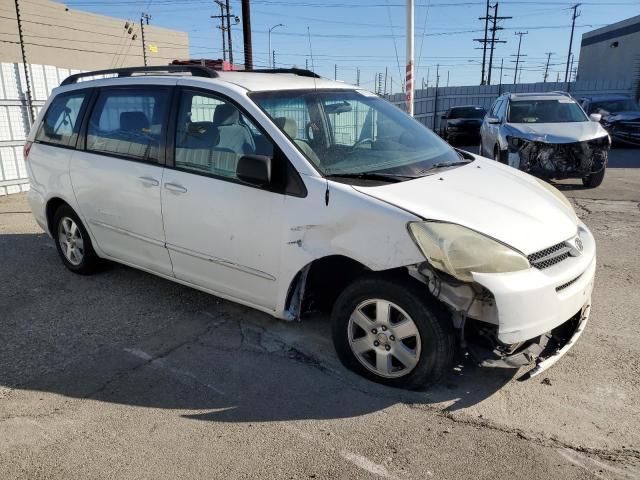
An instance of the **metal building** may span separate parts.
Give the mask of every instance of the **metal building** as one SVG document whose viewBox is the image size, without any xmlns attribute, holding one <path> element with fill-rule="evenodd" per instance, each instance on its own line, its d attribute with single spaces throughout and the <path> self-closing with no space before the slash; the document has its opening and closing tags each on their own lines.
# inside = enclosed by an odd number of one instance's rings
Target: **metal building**
<svg viewBox="0 0 640 480">
<path fill-rule="evenodd" d="M 618 80 L 632 83 L 636 98 L 640 97 L 640 15 L 583 34 L 582 38 L 578 71 L 578 80 L 585 81 Z"/>
</svg>

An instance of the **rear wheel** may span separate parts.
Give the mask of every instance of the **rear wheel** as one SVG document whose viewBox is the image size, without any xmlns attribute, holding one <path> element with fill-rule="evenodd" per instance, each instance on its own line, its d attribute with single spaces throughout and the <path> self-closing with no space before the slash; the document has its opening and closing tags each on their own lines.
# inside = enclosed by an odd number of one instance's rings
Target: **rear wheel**
<svg viewBox="0 0 640 480">
<path fill-rule="evenodd" d="M 62 205 L 56 212 L 54 216 L 54 223 L 53 234 L 57 250 L 65 266 L 73 272 L 84 275 L 94 273 L 99 267 L 101 262 L 94 250 L 88 233 L 77 215 L 69 205 Z"/>
<path fill-rule="evenodd" d="M 603 181 L 605 174 L 605 168 L 603 168 L 600 171 L 587 176 L 582 178 L 583 185 L 588 188 L 595 188 L 601 185 Z"/>
<path fill-rule="evenodd" d="M 395 387 L 411 389 L 420 389 L 435 383 L 445 374 L 452 364 L 454 351 L 454 338 L 449 316 L 440 305 L 428 301 L 426 290 L 421 290 L 408 281 L 400 281 L 371 277 L 357 280 L 345 289 L 337 300 L 332 313 L 333 341 L 340 360 L 348 368 L 373 381 Z"/>
</svg>

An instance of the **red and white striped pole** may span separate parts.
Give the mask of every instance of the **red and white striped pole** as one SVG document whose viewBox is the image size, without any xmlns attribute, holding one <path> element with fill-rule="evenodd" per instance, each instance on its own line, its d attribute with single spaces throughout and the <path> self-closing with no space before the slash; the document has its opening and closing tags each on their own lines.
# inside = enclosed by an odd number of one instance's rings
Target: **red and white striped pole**
<svg viewBox="0 0 640 480">
<path fill-rule="evenodd" d="M 407 12 L 406 19 L 407 23 L 406 28 L 406 73 L 405 90 L 406 110 L 409 115 L 414 116 L 414 0 L 407 0 Z"/>
</svg>

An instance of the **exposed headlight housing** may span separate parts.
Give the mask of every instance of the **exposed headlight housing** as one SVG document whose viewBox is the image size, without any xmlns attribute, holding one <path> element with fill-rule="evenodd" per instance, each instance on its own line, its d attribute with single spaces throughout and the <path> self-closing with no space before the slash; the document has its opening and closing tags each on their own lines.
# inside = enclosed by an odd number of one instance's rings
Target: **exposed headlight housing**
<svg viewBox="0 0 640 480">
<path fill-rule="evenodd" d="M 556 188 L 545 181 L 538 178 L 536 178 L 540 185 L 542 186 L 550 192 L 566 206 L 571 212 L 577 221 L 577 216 L 573 207 L 573 206 L 566 196 Z"/>
<path fill-rule="evenodd" d="M 507 135 L 506 138 L 508 146 L 508 149 L 513 152 L 516 152 L 520 150 L 524 145 L 526 141 L 521 138 Z"/>
<path fill-rule="evenodd" d="M 465 282 L 473 281 L 472 272 L 481 273 L 503 273 L 524 270 L 530 268 L 530 264 L 525 256 L 519 252 L 486 236 L 465 227 L 456 224 L 431 221 L 409 223 L 408 228 L 413 239 L 420 250 L 433 267 Z"/>
</svg>

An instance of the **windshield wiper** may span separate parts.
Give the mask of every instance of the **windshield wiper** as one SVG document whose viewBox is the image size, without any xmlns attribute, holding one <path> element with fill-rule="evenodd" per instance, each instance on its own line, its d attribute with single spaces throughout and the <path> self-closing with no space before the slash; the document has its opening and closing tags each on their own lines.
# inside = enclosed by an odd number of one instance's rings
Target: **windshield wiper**
<svg viewBox="0 0 640 480">
<path fill-rule="evenodd" d="M 467 160 L 463 161 L 449 162 L 444 162 L 436 163 L 420 171 L 420 173 L 426 173 L 426 172 L 438 169 L 464 165 L 471 163 L 471 161 Z"/>
<path fill-rule="evenodd" d="M 378 180 L 390 182 L 400 182 L 408 179 L 412 179 L 419 178 L 418 176 L 414 176 L 395 174 L 388 173 L 366 172 L 360 172 L 358 173 L 334 173 L 326 175 L 326 177 L 354 178 L 364 180 Z"/>
</svg>

